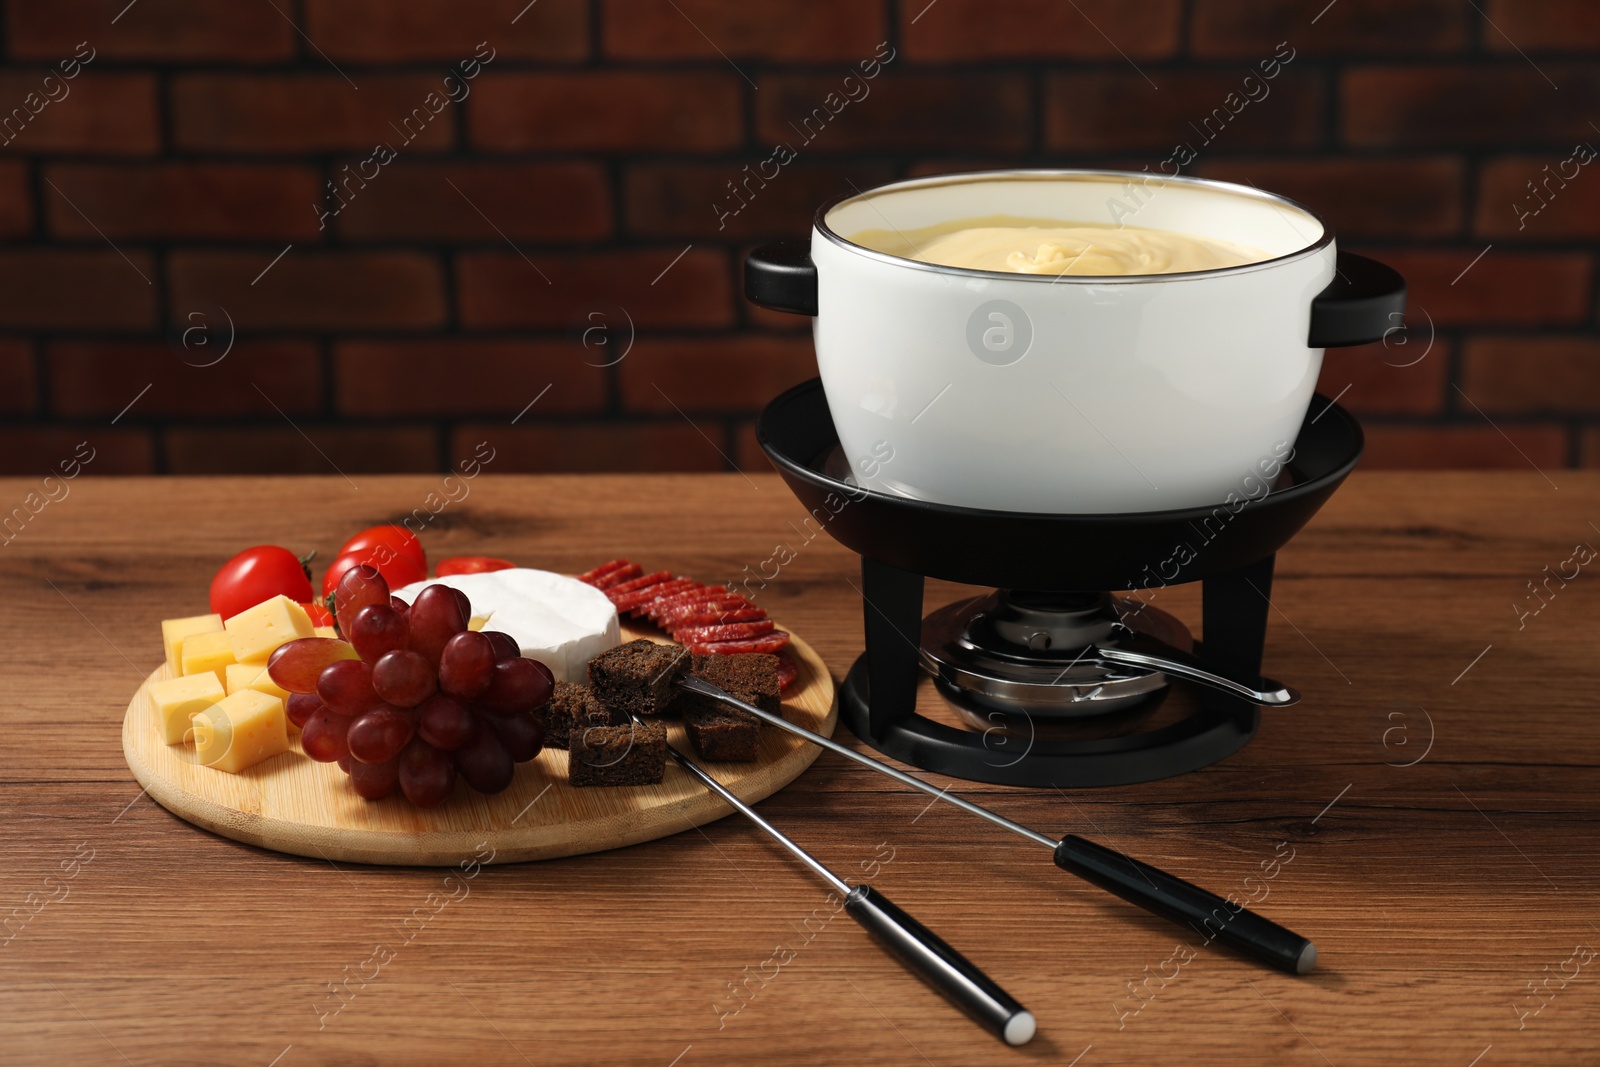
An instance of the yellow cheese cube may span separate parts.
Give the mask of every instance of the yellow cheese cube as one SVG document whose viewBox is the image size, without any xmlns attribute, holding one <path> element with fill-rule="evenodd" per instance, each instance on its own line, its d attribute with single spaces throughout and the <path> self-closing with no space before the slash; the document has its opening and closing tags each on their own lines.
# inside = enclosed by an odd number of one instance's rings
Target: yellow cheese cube
<svg viewBox="0 0 1600 1067">
<path fill-rule="evenodd" d="M 307 614 L 299 604 L 285 596 L 280 595 L 225 620 L 224 628 L 230 639 L 235 660 L 240 663 L 265 663 L 272 652 L 287 641 L 313 636 L 313 627 Z"/>
<path fill-rule="evenodd" d="M 181 646 L 182 670 L 183 675 L 194 675 L 206 672 L 213 672 L 219 682 L 224 682 L 224 667 L 236 661 L 229 635 L 223 631 L 190 635 L 184 639 Z"/>
<path fill-rule="evenodd" d="M 316 626 L 314 630 L 313 636 L 327 638 L 337 639 L 339 635 L 333 626 Z"/>
<path fill-rule="evenodd" d="M 230 695 L 241 690 L 250 689 L 287 701 L 289 694 L 272 680 L 265 666 L 257 664 L 236 664 L 226 666 L 224 678 L 226 691 Z"/>
<path fill-rule="evenodd" d="M 469 618 L 468 625 L 468 630 L 476 632 L 482 630 L 489 620 L 488 616 L 473 615 Z"/>
<path fill-rule="evenodd" d="M 190 676 L 173 678 L 151 683 L 147 690 L 157 710 L 158 725 L 164 740 L 169 745 L 182 743 L 191 728 L 191 721 L 196 714 L 210 708 L 225 696 L 224 690 L 215 673 L 208 671 Z"/>
<path fill-rule="evenodd" d="M 226 696 L 209 708 L 198 712 L 193 721 L 196 755 L 200 764 L 231 773 L 238 773 L 288 749 L 285 709 L 281 699 L 247 688 Z"/>
<path fill-rule="evenodd" d="M 182 674 L 181 644 L 184 638 L 195 634 L 220 632 L 223 628 L 221 616 L 214 614 L 164 620 L 161 624 L 167 664 L 171 675 L 175 677 Z"/>
</svg>

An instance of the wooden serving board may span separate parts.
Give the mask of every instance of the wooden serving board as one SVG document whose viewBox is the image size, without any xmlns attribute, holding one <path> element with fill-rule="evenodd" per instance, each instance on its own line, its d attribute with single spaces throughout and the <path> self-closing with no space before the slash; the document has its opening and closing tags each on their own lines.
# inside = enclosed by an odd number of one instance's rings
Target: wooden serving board
<svg viewBox="0 0 1600 1067">
<path fill-rule="evenodd" d="M 567 751 L 547 748 L 532 761 L 518 765 L 513 783 L 499 795 L 483 796 L 459 781 L 451 798 L 433 810 L 416 809 L 398 792 L 375 803 L 358 797 L 337 765 L 313 761 L 300 751 L 297 732 L 291 730 L 291 750 L 236 776 L 198 764 L 192 744 L 167 746 L 161 739 L 147 686 L 170 675 L 164 663 L 136 691 L 125 715 L 122 736 L 125 759 L 136 778 L 159 804 L 184 820 L 228 838 L 282 852 L 337 861 L 396 865 L 455 866 L 488 847 L 498 863 L 545 859 L 613 849 L 673 834 L 732 814 L 728 806 L 669 759 L 662 784 L 630 787 L 571 787 L 567 781 Z M 812 763 L 821 749 L 775 727 L 764 726 L 757 763 L 701 763 L 713 775 L 747 803 L 762 800 L 794 779 Z M 793 636 L 787 650 L 799 671 L 783 702 L 787 719 L 829 736 L 836 722 L 834 684 L 825 664 L 805 641 Z M 692 754 L 681 723 L 669 719 L 669 742 Z M 623 640 L 661 635 L 623 625 Z"/>
</svg>

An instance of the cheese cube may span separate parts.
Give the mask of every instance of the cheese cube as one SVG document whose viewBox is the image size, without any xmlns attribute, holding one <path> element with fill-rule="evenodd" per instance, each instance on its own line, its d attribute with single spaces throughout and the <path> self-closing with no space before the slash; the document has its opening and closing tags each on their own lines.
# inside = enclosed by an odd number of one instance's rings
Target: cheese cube
<svg viewBox="0 0 1600 1067">
<path fill-rule="evenodd" d="M 215 673 L 208 671 L 190 676 L 173 678 L 151 683 L 147 690 L 156 708 L 159 729 L 165 742 L 170 745 L 182 743 L 191 729 L 191 721 L 196 714 L 210 708 L 225 696 L 224 690 Z"/>
<path fill-rule="evenodd" d="M 272 652 L 287 641 L 313 636 L 313 627 L 304 609 L 288 597 L 280 595 L 225 620 L 224 628 L 230 639 L 235 660 L 240 663 L 265 663 Z"/>
<path fill-rule="evenodd" d="M 337 639 L 339 636 L 334 626 L 316 626 L 314 630 L 313 636 L 327 638 Z"/>
<path fill-rule="evenodd" d="M 176 677 L 182 674 L 181 644 L 184 638 L 195 634 L 219 632 L 224 628 L 221 617 L 215 614 L 164 620 L 161 624 L 167 664 L 171 675 Z"/>
<path fill-rule="evenodd" d="M 209 708 L 199 712 L 192 721 L 198 763 L 231 773 L 238 773 L 288 749 L 285 709 L 281 699 L 255 690 L 246 689 L 226 696 Z"/>
<path fill-rule="evenodd" d="M 230 695 L 241 690 L 254 690 L 287 701 L 289 693 L 274 682 L 265 666 L 256 664 L 236 664 L 229 664 L 225 669 L 224 679 L 226 692 Z"/>
<path fill-rule="evenodd" d="M 482 631 L 489 620 L 489 616 L 485 615 L 473 615 L 469 618 L 468 625 L 468 630 L 475 632 Z"/>
<path fill-rule="evenodd" d="M 224 668 L 236 660 L 228 633 L 222 631 L 191 635 L 183 639 L 181 649 L 182 673 L 187 676 L 212 671 L 219 682 L 224 682 Z"/>
</svg>

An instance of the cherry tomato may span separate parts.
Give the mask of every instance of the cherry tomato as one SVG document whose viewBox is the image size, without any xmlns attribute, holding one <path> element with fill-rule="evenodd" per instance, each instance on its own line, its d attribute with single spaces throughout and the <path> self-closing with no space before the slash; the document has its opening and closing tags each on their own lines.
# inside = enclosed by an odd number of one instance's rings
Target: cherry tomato
<svg viewBox="0 0 1600 1067">
<path fill-rule="evenodd" d="M 380 549 L 344 553 L 334 560 L 325 573 L 322 585 L 324 597 L 333 592 L 346 571 L 355 566 L 369 564 L 377 569 L 392 591 L 427 578 L 426 567 L 408 556 L 403 556 Z"/>
<path fill-rule="evenodd" d="M 443 577 L 452 575 L 482 573 L 515 568 L 515 564 L 502 558 L 483 556 L 457 556 L 440 560 L 436 568 L 436 576 Z"/>
<path fill-rule="evenodd" d="M 312 588 L 305 564 L 289 550 L 278 546 L 263 545 L 247 549 L 231 558 L 218 570 L 211 583 L 209 597 L 211 611 L 227 619 L 280 594 L 302 603 L 312 600 Z"/>
<path fill-rule="evenodd" d="M 314 600 L 301 603 L 302 608 L 305 609 L 313 625 L 317 627 L 334 626 L 334 617 L 332 613 L 323 603 Z"/>
<path fill-rule="evenodd" d="M 411 559 L 426 573 L 427 562 L 424 550 L 416 536 L 407 529 L 398 525 L 390 524 L 366 528 L 348 540 L 339 550 L 335 557 L 355 553 L 365 553 L 369 550 L 378 550 L 376 559 L 371 561 L 376 566 L 392 555 Z"/>
</svg>

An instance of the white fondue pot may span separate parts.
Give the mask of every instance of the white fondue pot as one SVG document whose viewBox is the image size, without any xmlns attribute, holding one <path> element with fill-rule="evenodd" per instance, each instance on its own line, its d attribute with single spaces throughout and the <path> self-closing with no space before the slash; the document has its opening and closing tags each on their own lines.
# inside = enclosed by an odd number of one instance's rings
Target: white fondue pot
<svg viewBox="0 0 1600 1067">
<path fill-rule="evenodd" d="M 767 245 L 747 257 L 746 296 L 762 306 L 815 316 L 814 339 L 823 386 L 843 451 L 862 487 L 934 502 L 982 509 L 1053 513 L 1125 513 L 1218 504 L 1277 476 L 1306 417 L 1325 347 L 1374 342 L 1402 324 L 1405 288 L 1399 274 L 1372 260 L 1336 251 L 1333 233 L 1316 213 L 1281 196 L 1223 182 L 1129 172 L 1010 171 L 918 178 L 839 198 L 818 209 L 810 242 Z M 1255 247 L 1269 258 L 1241 266 L 1184 273 L 1101 277 L 1038 275 L 947 267 L 891 255 L 851 242 L 861 230 L 902 231 L 995 216 L 1165 230 Z"/>
</svg>

